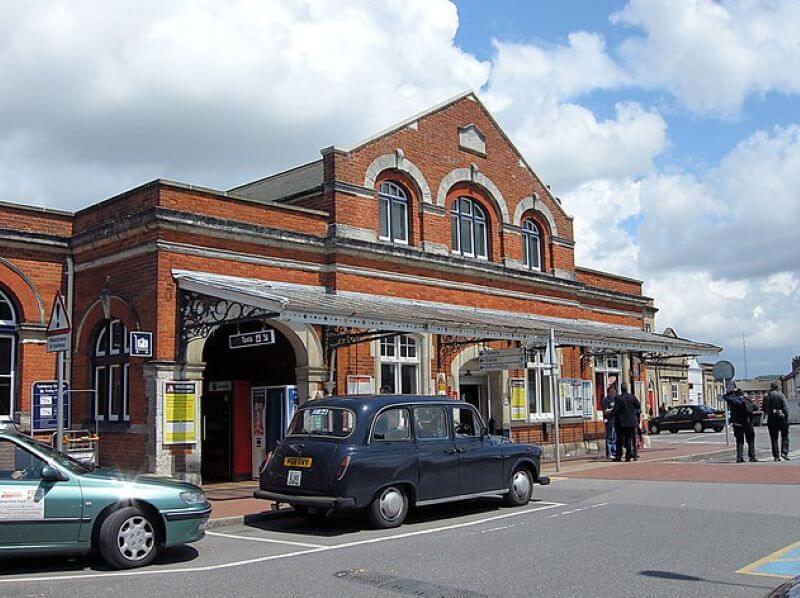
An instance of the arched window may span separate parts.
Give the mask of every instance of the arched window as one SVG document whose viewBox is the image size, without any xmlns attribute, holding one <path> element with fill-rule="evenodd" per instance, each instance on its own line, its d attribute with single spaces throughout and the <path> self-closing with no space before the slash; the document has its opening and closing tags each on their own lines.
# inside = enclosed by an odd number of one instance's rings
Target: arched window
<svg viewBox="0 0 800 598">
<path fill-rule="evenodd" d="M 15 332 L 17 321 L 16 312 L 10 299 L 0 290 L 0 421 L 12 418 L 14 409 L 13 400 L 15 393 L 16 347 L 16 339 Z"/>
<path fill-rule="evenodd" d="M 474 200 L 464 197 L 459 197 L 453 204 L 451 211 L 451 226 L 452 248 L 453 252 L 466 256 L 488 259 L 488 243 L 487 238 L 488 224 L 485 210 Z"/>
<path fill-rule="evenodd" d="M 380 339 L 380 387 L 381 393 L 392 394 L 417 394 L 419 386 L 420 362 L 419 348 L 417 341 L 413 336 L 405 335 L 400 335 L 392 337 Z"/>
<path fill-rule="evenodd" d="M 127 421 L 129 417 L 128 395 L 129 363 L 128 329 L 118 318 L 105 321 L 96 334 L 92 355 L 93 375 L 93 382 L 96 393 L 95 410 L 95 418 L 99 420 L 116 421 Z"/>
<path fill-rule="evenodd" d="M 378 197 L 379 201 L 379 217 L 380 225 L 379 238 L 398 243 L 408 243 L 408 196 L 404 189 L 392 181 L 385 181 L 380 184 Z"/>
<path fill-rule="evenodd" d="M 533 270 L 541 270 L 541 243 L 542 239 L 540 230 L 538 225 L 531 220 L 524 220 L 522 228 L 523 262 L 526 267 Z"/>
</svg>

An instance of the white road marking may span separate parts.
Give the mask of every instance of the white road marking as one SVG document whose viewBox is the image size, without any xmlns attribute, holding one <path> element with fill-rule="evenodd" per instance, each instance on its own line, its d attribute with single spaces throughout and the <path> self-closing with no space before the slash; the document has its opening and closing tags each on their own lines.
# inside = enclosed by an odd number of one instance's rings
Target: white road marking
<svg viewBox="0 0 800 598">
<path fill-rule="evenodd" d="M 206 535 L 237 539 L 240 540 L 260 542 L 282 544 L 301 547 L 312 548 L 321 548 L 325 546 L 323 545 L 306 543 L 274 539 L 239 535 L 208 531 Z"/>
<path fill-rule="evenodd" d="M 430 534 L 478 525 L 489 522 L 564 506 L 564 503 L 542 502 L 537 507 L 503 514 L 471 521 L 432 528 L 328 546 L 292 552 L 212 565 L 163 569 L 145 569 L 97 573 L 46 576 L 40 577 L 24 577 L 0 579 L 0 584 L 62 581 L 79 580 L 112 577 L 142 576 L 151 575 L 202 572 L 219 570 L 322 552 L 376 543 L 391 540 L 401 539 Z"/>
<path fill-rule="evenodd" d="M 609 503 L 596 503 L 598 504 L 589 505 L 585 507 L 576 508 L 571 510 L 564 511 L 550 515 L 548 519 L 557 518 L 561 516 L 573 514 L 584 511 L 605 506 Z"/>
</svg>

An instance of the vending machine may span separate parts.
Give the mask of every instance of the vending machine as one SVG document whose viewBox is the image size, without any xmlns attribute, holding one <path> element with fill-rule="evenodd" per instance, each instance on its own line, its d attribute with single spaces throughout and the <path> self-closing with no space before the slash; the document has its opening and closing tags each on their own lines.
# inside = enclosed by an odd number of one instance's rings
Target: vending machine
<svg viewBox="0 0 800 598">
<path fill-rule="evenodd" d="M 252 387 L 251 392 L 252 475 L 255 480 L 259 474 L 258 470 L 266 454 L 272 450 L 276 443 L 284 439 L 287 428 L 297 408 L 298 400 L 296 385 L 272 386 Z"/>
</svg>

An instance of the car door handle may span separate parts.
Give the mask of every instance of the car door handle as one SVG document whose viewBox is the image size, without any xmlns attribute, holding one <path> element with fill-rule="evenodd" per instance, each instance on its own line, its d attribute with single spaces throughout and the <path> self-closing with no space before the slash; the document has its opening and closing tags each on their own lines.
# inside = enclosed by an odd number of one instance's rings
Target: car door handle
<svg viewBox="0 0 800 598">
<path fill-rule="evenodd" d="M 444 451 L 443 452 L 447 454 L 456 454 L 458 451 L 458 449 L 452 448 L 450 449 L 444 449 Z"/>
</svg>

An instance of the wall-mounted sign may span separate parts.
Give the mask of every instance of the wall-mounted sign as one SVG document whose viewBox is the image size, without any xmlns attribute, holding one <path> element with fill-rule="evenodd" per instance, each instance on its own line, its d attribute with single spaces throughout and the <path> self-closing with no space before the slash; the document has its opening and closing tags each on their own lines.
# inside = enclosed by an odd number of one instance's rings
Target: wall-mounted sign
<svg viewBox="0 0 800 598">
<path fill-rule="evenodd" d="M 153 343 L 153 337 L 152 332 L 138 331 L 131 331 L 130 334 L 129 345 L 130 355 L 133 357 L 152 357 Z"/>
<path fill-rule="evenodd" d="M 512 421 L 524 421 L 527 417 L 527 411 L 525 391 L 525 378 L 511 378 L 509 381 L 510 386 L 511 406 L 511 417 Z"/>
<path fill-rule="evenodd" d="M 38 381 L 31 384 L 32 402 L 32 431 L 51 431 L 57 429 L 57 412 L 56 408 L 58 387 L 56 381 Z M 69 400 L 68 385 L 65 381 L 62 385 L 63 392 L 62 396 L 63 400 L 62 407 L 64 415 L 64 427 L 69 428 Z"/>
<path fill-rule="evenodd" d="M 46 332 L 46 352 L 64 352 L 70 350 L 71 330 L 71 326 L 67 309 L 62 295 L 59 290 L 56 294 L 52 308 L 50 318 Z"/>
<path fill-rule="evenodd" d="M 362 394 L 373 394 L 375 390 L 374 380 L 372 376 L 366 375 L 347 375 L 347 394 L 353 394 L 357 395 Z"/>
<path fill-rule="evenodd" d="M 274 330 L 270 329 L 260 331 L 229 335 L 229 349 L 235 349 L 246 348 L 248 347 L 275 344 L 275 339 Z"/>
<path fill-rule="evenodd" d="M 211 392 L 217 392 L 232 391 L 232 381 L 209 381 L 208 384 L 208 390 Z"/>
<path fill-rule="evenodd" d="M 523 347 L 516 348 L 482 351 L 479 356 L 479 368 L 481 372 L 524 369 L 527 361 L 527 350 Z"/>
<path fill-rule="evenodd" d="M 163 407 L 164 417 L 163 444 L 194 444 L 197 440 L 197 423 L 196 418 L 197 396 L 197 383 L 193 381 L 166 381 L 164 391 L 164 403 Z"/>
</svg>

